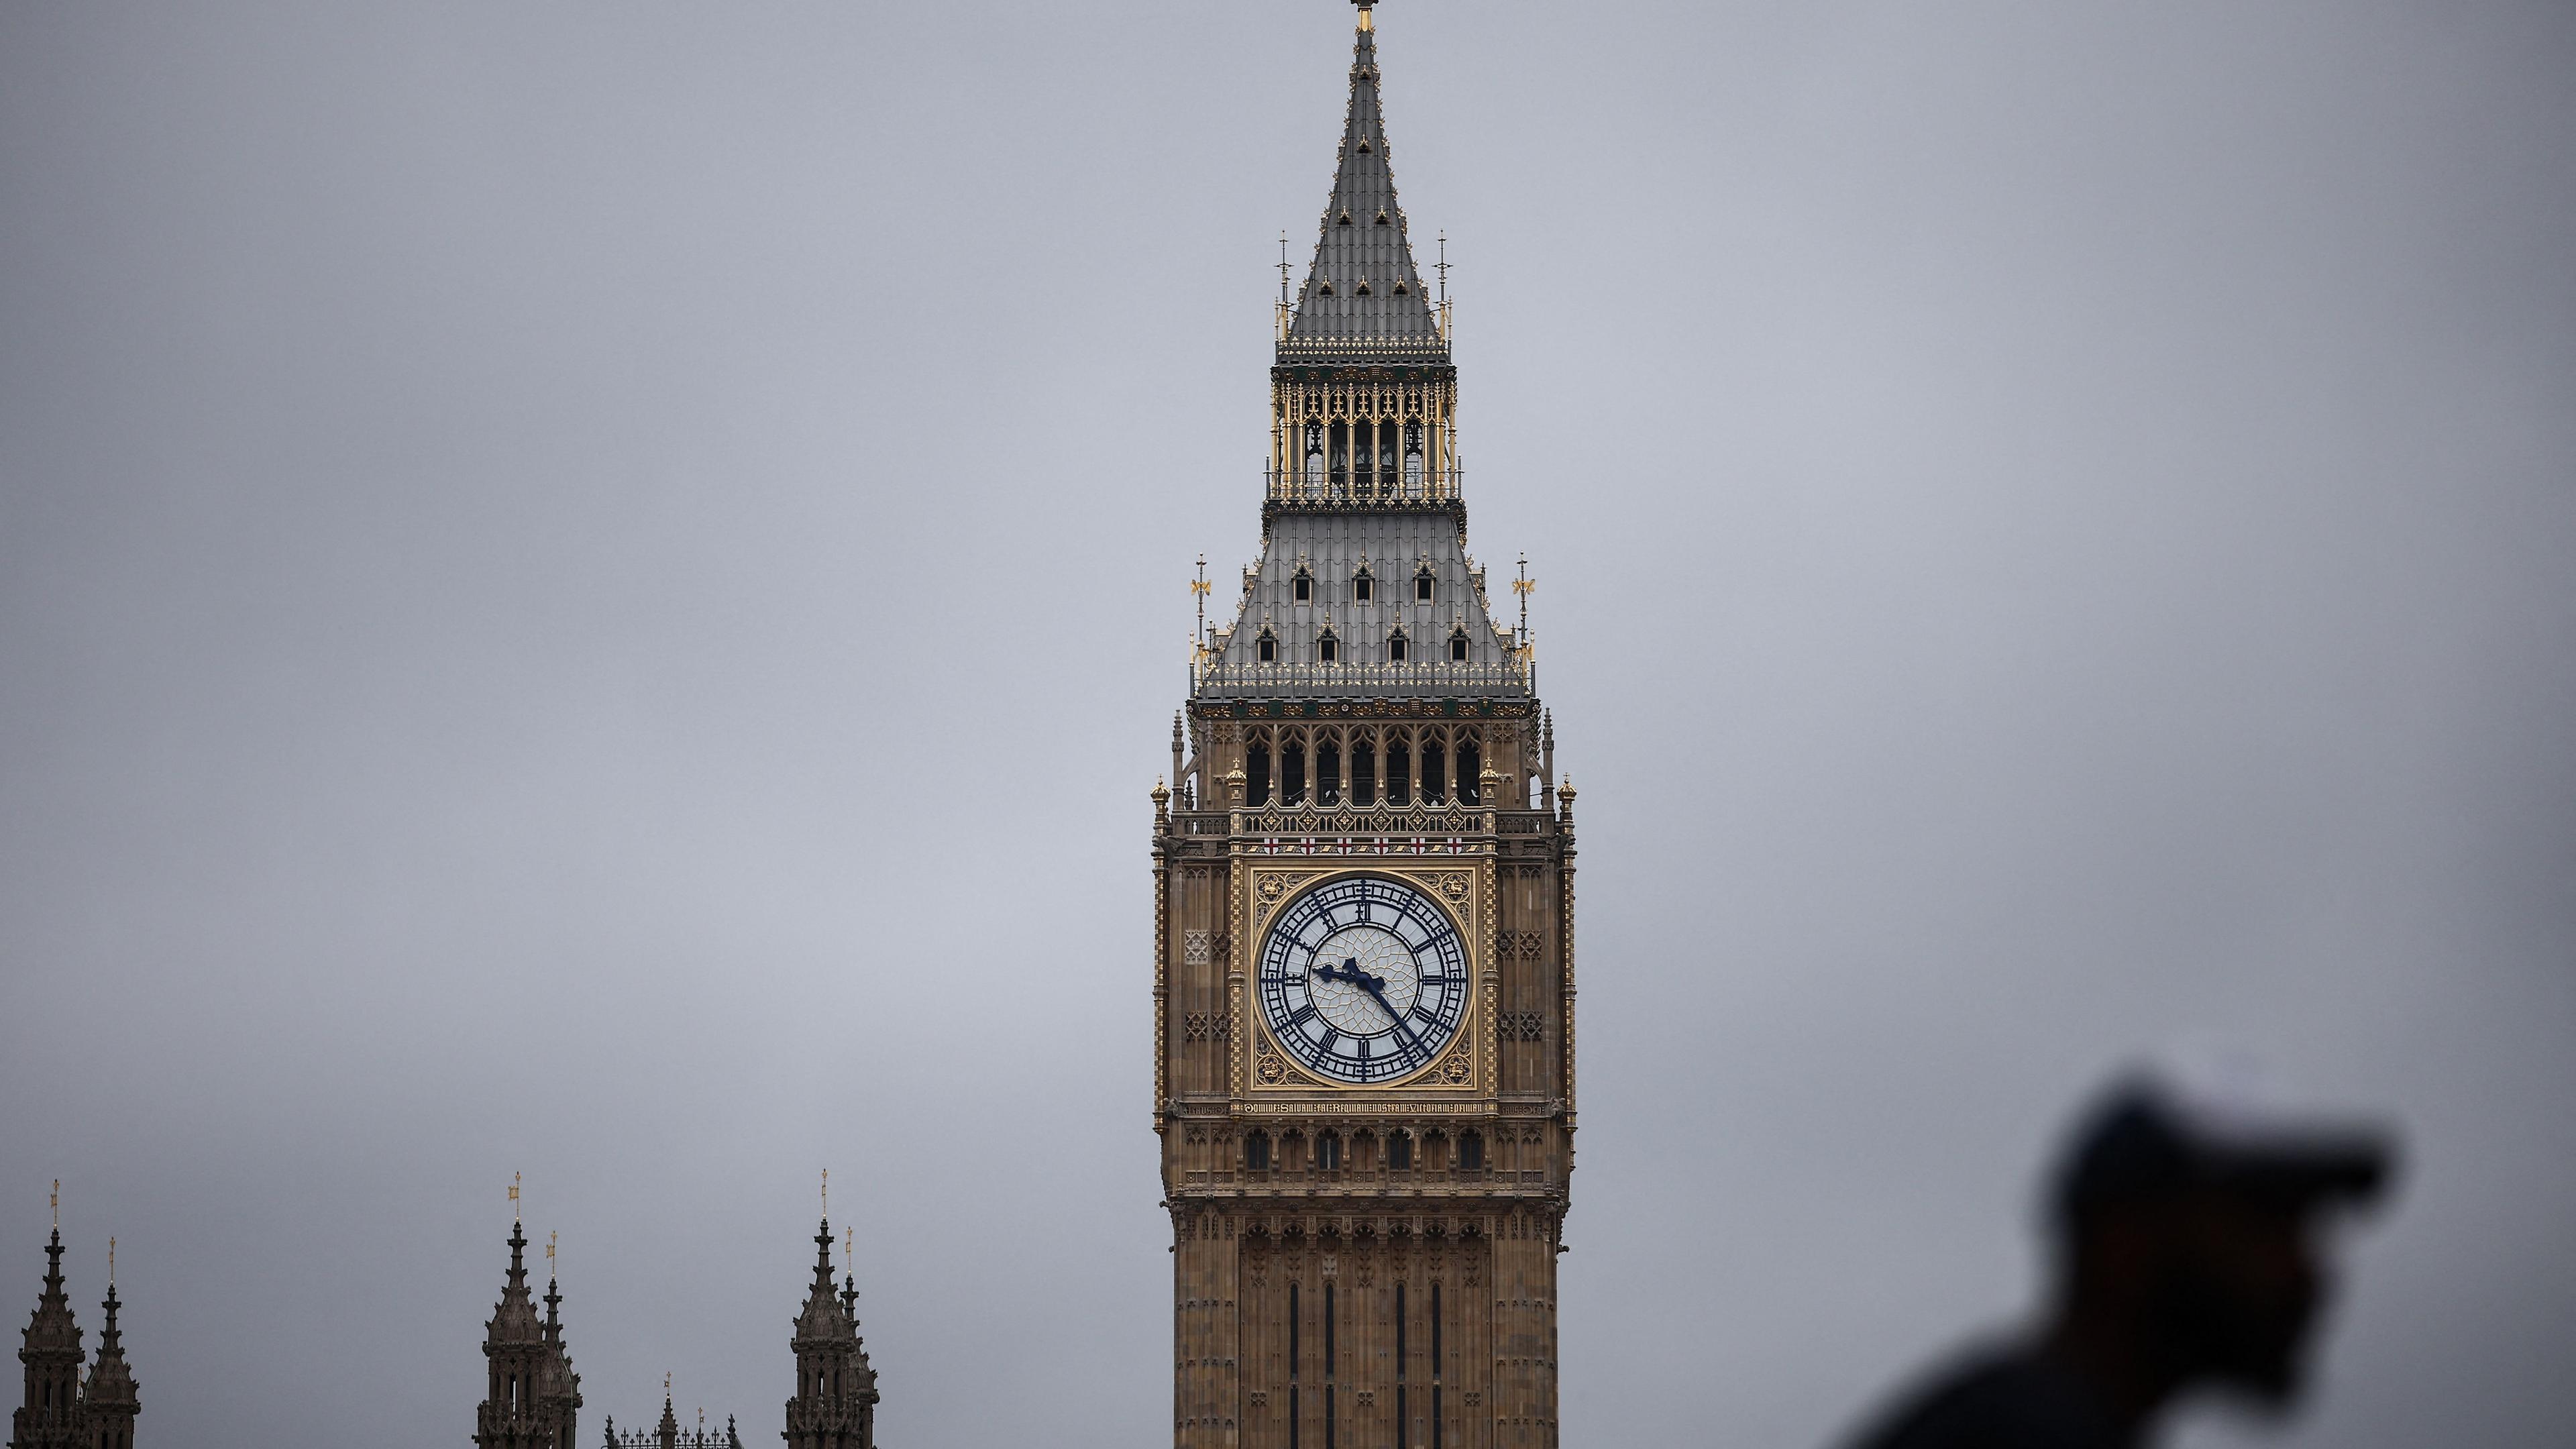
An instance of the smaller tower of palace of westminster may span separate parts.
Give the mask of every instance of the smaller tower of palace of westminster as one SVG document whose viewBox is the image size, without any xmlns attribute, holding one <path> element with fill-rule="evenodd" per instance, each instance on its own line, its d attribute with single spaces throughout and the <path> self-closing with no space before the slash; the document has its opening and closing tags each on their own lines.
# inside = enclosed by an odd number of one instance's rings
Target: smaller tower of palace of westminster
<svg viewBox="0 0 2576 1449">
<path fill-rule="evenodd" d="M 1535 695 L 1527 630 L 1499 622 L 1467 543 L 1445 297 L 1425 288 L 1393 183 L 1370 3 L 1361 1 L 1335 177 L 1303 288 L 1280 301 L 1259 560 L 1244 571 L 1232 622 L 1205 632 L 1173 743 L 1173 787 L 1155 789 L 1155 1119 L 1174 1240 L 1174 1443 L 1193 1449 L 1540 1449 L 1557 1444 L 1556 1273 L 1574 1133 L 1571 788 L 1554 781 L 1552 728 Z"/>
</svg>

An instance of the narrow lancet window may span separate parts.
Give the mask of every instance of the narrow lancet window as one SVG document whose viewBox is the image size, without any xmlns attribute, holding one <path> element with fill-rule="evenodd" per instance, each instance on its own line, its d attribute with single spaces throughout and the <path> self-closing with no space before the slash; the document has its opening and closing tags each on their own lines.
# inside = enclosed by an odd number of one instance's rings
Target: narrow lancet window
<svg viewBox="0 0 2576 1449">
<path fill-rule="evenodd" d="M 1375 745 L 1365 739 L 1354 743 L 1352 750 L 1352 794 L 1354 803 L 1363 806 L 1375 805 L 1377 797 Z"/>
<path fill-rule="evenodd" d="M 1335 1285 L 1329 1280 L 1324 1284 L 1323 1330 L 1324 1383 L 1323 1392 L 1324 1438 L 1326 1449 L 1334 1449 L 1336 1440 L 1337 1406 L 1335 1398 L 1336 1357 Z"/>
<path fill-rule="evenodd" d="M 1328 740 L 1319 746 L 1316 753 L 1316 792 L 1319 803 L 1329 806 L 1340 803 L 1340 779 L 1341 763 L 1339 745 Z"/>
<path fill-rule="evenodd" d="M 1247 804 L 1256 808 L 1269 804 L 1271 796 L 1271 754 L 1266 744 L 1255 743 L 1247 748 L 1245 766 L 1247 789 Z"/>
<path fill-rule="evenodd" d="M 1306 754 L 1302 743 L 1289 743 L 1283 751 L 1281 765 L 1281 790 L 1283 803 L 1291 806 L 1302 805 L 1306 798 Z"/>
<path fill-rule="evenodd" d="M 1469 738 L 1459 742 L 1457 753 L 1457 797 L 1463 804 L 1476 805 L 1481 803 L 1481 780 L 1482 768 L 1479 745 L 1475 739 Z"/>
<path fill-rule="evenodd" d="M 1444 1373 L 1442 1295 L 1440 1282 L 1434 1281 L 1430 1286 L 1429 1335 L 1431 1378 L 1429 1449 L 1442 1449 L 1442 1392 Z"/>
<path fill-rule="evenodd" d="M 1288 1449 L 1299 1449 L 1300 1411 L 1301 1346 L 1300 1299 L 1299 1284 L 1292 1282 L 1288 1285 L 1287 1306 L 1287 1344 L 1289 1365 L 1288 1410 Z"/>
</svg>

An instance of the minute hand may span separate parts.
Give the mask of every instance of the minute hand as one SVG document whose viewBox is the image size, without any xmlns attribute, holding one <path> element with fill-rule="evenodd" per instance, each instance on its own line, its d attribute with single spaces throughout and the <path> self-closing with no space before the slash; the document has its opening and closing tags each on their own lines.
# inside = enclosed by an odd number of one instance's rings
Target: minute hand
<svg viewBox="0 0 2576 1449">
<path fill-rule="evenodd" d="M 1366 977 L 1359 983 L 1389 1017 L 1392 1028 L 1409 1043 L 1414 1041 L 1414 1035 L 1406 1030 L 1403 1020 L 1387 1000 L 1379 978 Z"/>
</svg>

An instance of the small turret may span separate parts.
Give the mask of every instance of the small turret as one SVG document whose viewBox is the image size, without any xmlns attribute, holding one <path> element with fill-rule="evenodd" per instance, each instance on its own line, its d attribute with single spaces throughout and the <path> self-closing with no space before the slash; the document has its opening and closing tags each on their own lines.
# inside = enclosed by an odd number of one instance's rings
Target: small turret
<svg viewBox="0 0 2576 1449">
<path fill-rule="evenodd" d="M 83 1364 L 82 1331 L 77 1325 L 64 1290 L 61 1263 L 63 1249 L 57 1221 L 47 1247 L 48 1266 L 38 1304 L 23 1335 L 19 1356 L 24 1367 L 24 1401 L 13 1415 L 11 1449 L 87 1449 L 80 1381 Z"/>
<path fill-rule="evenodd" d="M 873 1449 L 873 1410 L 879 1400 L 875 1375 L 866 1355 L 856 1320 L 854 1273 L 836 1290 L 830 1257 L 831 1235 L 827 1218 L 816 1235 L 818 1254 L 809 1295 L 795 1323 L 791 1345 L 797 1364 L 797 1394 L 787 1401 L 784 1436 L 790 1449 Z"/>
<path fill-rule="evenodd" d="M 530 1293 L 524 1257 L 527 1242 L 521 1223 L 514 1219 L 504 1291 L 488 1324 L 484 1350 L 487 1360 L 487 1397 L 479 1407 L 474 1442 L 482 1449 L 572 1449 L 580 1396 L 562 1338 L 559 1312 L 560 1296 L 550 1279 L 545 1319 L 540 1320 Z"/>
<path fill-rule="evenodd" d="M 89 1371 L 82 1398 L 88 1419 L 88 1449 L 133 1449 L 133 1423 L 139 1414 L 138 1389 L 122 1350 L 118 1316 L 120 1303 L 113 1280 L 113 1242 L 111 1238 L 109 1290 L 102 1304 L 105 1318 L 98 1351 Z"/>
</svg>

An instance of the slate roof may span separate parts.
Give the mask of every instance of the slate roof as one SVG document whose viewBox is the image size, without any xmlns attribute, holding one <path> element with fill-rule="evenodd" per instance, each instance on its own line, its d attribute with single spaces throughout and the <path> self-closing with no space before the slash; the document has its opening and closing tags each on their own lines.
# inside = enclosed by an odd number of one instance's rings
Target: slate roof
<svg viewBox="0 0 2576 1449">
<path fill-rule="evenodd" d="M 1392 174 L 1380 100 L 1373 30 L 1364 26 L 1357 33 L 1345 130 L 1312 264 L 1278 355 L 1281 361 L 1362 357 L 1376 360 L 1445 361 L 1447 353 L 1410 248 Z"/>
<path fill-rule="evenodd" d="M 1292 513 L 1274 519 L 1232 630 L 1222 635 L 1195 691 L 1199 697 L 1491 697 L 1527 695 L 1528 683 L 1508 629 L 1498 631 L 1472 572 L 1455 516 L 1444 511 Z M 1372 577 L 1372 603 L 1358 604 L 1353 580 L 1364 567 Z M 1416 577 L 1427 566 L 1433 577 L 1433 602 L 1416 602 Z M 1339 659 L 1330 665 L 1320 661 L 1320 638 L 1329 629 L 1337 640 Z M 1400 628 L 1408 639 L 1407 661 L 1391 661 L 1390 637 Z M 1463 629 L 1468 645 L 1464 664 L 1450 661 L 1450 639 Z M 1310 578 L 1309 601 L 1296 602 L 1294 580 L 1302 567 Z M 1272 663 L 1260 662 L 1258 640 L 1266 629 L 1275 643 Z"/>
</svg>

